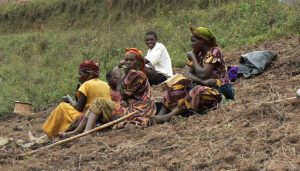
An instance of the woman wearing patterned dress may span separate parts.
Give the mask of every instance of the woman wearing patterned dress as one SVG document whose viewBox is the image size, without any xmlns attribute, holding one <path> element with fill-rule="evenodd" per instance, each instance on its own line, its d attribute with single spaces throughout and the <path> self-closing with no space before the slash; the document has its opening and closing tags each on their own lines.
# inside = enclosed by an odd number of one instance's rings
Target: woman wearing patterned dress
<svg viewBox="0 0 300 171">
<path fill-rule="evenodd" d="M 170 120 L 173 116 L 187 113 L 191 111 L 200 113 L 217 105 L 221 101 L 222 97 L 221 92 L 231 91 L 231 86 L 223 90 L 224 85 L 229 85 L 229 82 L 227 74 L 226 67 L 222 51 L 218 46 L 214 34 L 207 28 L 203 27 L 193 28 L 191 27 L 192 36 L 191 37 L 191 45 L 193 50 L 187 53 L 188 60 L 186 68 L 186 72 L 185 76 L 174 78 L 179 80 L 172 80 L 174 84 L 169 85 L 166 96 L 164 98 L 164 106 L 158 115 L 151 118 L 152 122 L 157 123 L 162 123 Z M 164 113 L 170 111 L 167 115 Z"/>
</svg>

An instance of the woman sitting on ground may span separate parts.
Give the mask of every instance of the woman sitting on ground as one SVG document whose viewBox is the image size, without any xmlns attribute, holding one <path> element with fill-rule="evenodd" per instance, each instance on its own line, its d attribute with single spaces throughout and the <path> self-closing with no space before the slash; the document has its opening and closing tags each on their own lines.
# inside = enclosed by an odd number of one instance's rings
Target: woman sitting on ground
<svg viewBox="0 0 300 171">
<path fill-rule="evenodd" d="M 164 98 L 164 105 L 158 115 L 151 118 L 154 123 L 162 123 L 168 121 L 170 121 L 173 116 L 189 113 L 189 111 L 200 113 L 208 109 L 215 107 L 221 101 L 222 97 L 221 92 L 223 92 L 228 98 L 233 98 L 232 86 L 229 83 L 223 54 L 217 44 L 214 34 L 206 27 L 191 28 L 192 35 L 191 38 L 192 51 L 187 53 L 188 60 L 187 64 L 185 77 L 177 77 L 181 79 L 174 81 L 173 85 L 168 88 L 166 96 Z M 167 114 L 164 114 L 168 111 L 171 111 Z"/>
<path fill-rule="evenodd" d="M 81 84 L 76 93 L 76 101 L 69 96 L 68 95 L 63 97 L 63 102 L 58 105 L 55 110 L 52 111 L 51 114 L 46 121 L 43 126 L 43 131 L 49 138 L 53 138 L 57 137 L 59 132 L 66 131 L 70 126 L 73 123 L 80 117 L 82 113 L 86 111 L 92 102 L 98 97 L 105 99 L 110 99 L 110 89 L 109 85 L 105 82 L 99 79 L 99 66 L 95 61 L 91 60 L 87 60 L 82 62 L 79 67 L 79 81 Z"/>
<path fill-rule="evenodd" d="M 136 126 L 148 126 L 150 123 L 150 117 L 154 115 L 156 111 L 156 108 L 154 102 L 151 97 L 150 90 L 150 85 L 147 77 L 144 72 L 145 65 L 144 63 L 144 59 L 141 54 L 141 52 L 135 48 L 126 49 L 125 58 L 125 65 L 124 69 L 125 73 L 122 79 L 119 69 L 115 70 L 116 75 L 118 83 L 117 88 L 118 92 L 122 95 L 122 102 L 118 103 L 104 98 L 97 98 L 91 105 L 85 116 L 89 120 L 84 119 L 77 128 L 73 131 L 62 134 L 64 136 L 68 136 L 80 133 L 82 130 L 87 131 L 95 127 L 96 121 L 100 121 L 102 123 L 107 123 L 117 119 L 128 114 L 132 112 L 138 112 L 134 116 L 127 120 L 116 125 L 115 128 L 121 128 L 128 124 L 132 124 Z"/>
</svg>

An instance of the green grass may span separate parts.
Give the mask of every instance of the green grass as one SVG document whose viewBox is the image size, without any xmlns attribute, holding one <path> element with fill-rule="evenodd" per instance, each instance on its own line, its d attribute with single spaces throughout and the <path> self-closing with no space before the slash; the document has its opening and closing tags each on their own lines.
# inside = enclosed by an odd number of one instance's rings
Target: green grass
<svg viewBox="0 0 300 171">
<path fill-rule="evenodd" d="M 229 50 L 288 35 L 296 35 L 300 33 L 300 17 L 296 6 L 291 6 L 274 1 L 254 0 L 235 1 L 224 3 L 226 1 L 206 1 L 188 0 L 184 1 L 176 0 L 155 1 L 145 0 L 136 0 L 112 1 L 112 6 L 108 6 L 107 1 L 91 0 L 50 0 L 46 1 L 36 0 L 24 5 L 0 5 L 0 86 L 2 90 L 0 94 L 0 114 L 7 114 L 13 110 L 13 102 L 17 100 L 34 103 L 35 111 L 59 101 L 59 98 L 65 94 L 72 94 L 77 82 L 78 64 L 84 59 L 92 58 L 98 61 L 101 67 L 101 78 L 104 79 L 105 72 L 113 67 L 122 57 L 123 49 L 127 47 L 137 47 L 146 52 L 146 47 L 143 41 L 144 33 L 149 30 L 155 30 L 159 36 L 159 40 L 165 44 L 169 51 L 174 67 L 180 67 L 184 65 L 186 60 L 185 53 L 190 50 L 190 38 L 189 25 L 209 27 L 215 33 L 221 47 L 225 50 Z"/>
</svg>

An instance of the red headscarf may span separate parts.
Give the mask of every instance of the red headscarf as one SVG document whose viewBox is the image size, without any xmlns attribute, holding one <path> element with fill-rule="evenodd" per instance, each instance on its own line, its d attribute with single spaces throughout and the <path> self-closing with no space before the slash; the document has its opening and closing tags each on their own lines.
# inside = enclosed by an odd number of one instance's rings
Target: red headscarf
<svg viewBox="0 0 300 171">
<path fill-rule="evenodd" d="M 97 63 L 93 60 L 88 60 L 84 61 L 80 64 L 79 69 L 85 71 L 96 74 L 96 76 L 99 76 L 99 67 L 98 63 Z"/>
<path fill-rule="evenodd" d="M 142 51 L 137 49 L 138 48 L 126 48 L 125 51 L 125 55 L 129 53 L 131 53 L 135 54 L 136 59 L 140 62 L 140 67 L 139 69 L 143 72 L 145 73 L 145 61 L 143 56 L 142 55 Z"/>
</svg>

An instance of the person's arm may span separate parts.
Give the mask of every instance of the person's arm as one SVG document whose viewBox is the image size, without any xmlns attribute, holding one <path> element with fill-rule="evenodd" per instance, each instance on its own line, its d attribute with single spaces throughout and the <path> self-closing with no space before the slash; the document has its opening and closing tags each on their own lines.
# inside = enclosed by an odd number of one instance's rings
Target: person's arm
<svg viewBox="0 0 300 171">
<path fill-rule="evenodd" d="M 121 95 L 123 100 L 129 99 L 128 98 L 129 96 L 125 93 L 123 87 L 122 83 L 125 78 L 125 74 L 122 78 L 117 80 L 117 90 Z"/>
<path fill-rule="evenodd" d="M 198 84 L 202 84 L 203 80 L 199 78 L 194 74 L 195 72 L 195 68 L 194 68 L 190 66 L 186 66 L 185 69 L 185 74 L 189 79 Z"/>
<path fill-rule="evenodd" d="M 145 64 L 147 64 L 147 67 L 150 68 L 155 68 L 153 64 L 152 66 L 152 64 L 148 59 L 144 58 Z"/>
<path fill-rule="evenodd" d="M 215 66 L 215 64 L 204 64 L 202 68 L 202 65 L 201 67 L 197 60 L 195 55 L 194 52 L 188 52 L 187 55 L 189 60 L 193 61 L 194 67 L 194 72 L 191 73 L 195 73 L 194 75 L 203 80 L 209 78 L 209 76 L 213 70 Z"/>
<path fill-rule="evenodd" d="M 125 60 L 121 60 L 117 66 L 120 68 L 123 68 L 121 67 L 125 64 Z"/>
<path fill-rule="evenodd" d="M 193 67 L 187 66 L 186 67 L 186 76 L 194 82 L 198 84 L 211 87 L 215 85 L 216 84 L 216 80 L 214 79 L 204 79 L 200 78 L 193 73 L 195 72 Z"/>
<path fill-rule="evenodd" d="M 81 85 L 81 83 L 78 83 L 76 87 L 75 91 L 74 95 L 75 93 L 74 97 L 75 95 L 75 101 L 78 101 L 78 97 L 76 96 L 76 92 L 77 92 Z"/>
<path fill-rule="evenodd" d="M 123 100 L 125 100 L 129 97 L 124 93 L 124 90 L 122 84 L 122 83 L 126 76 L 126 75 L 125 73 L 122 77 L 121 74 L 122 76 L 120 69 L 121 68 L 116 68 L 116 72 L 115 72 L 117 80 L 117 89 L 116 87 L 117 91 L 121 94 Z"/>
<path fill-rule="evenodd" d="M 163 49 L 161 48 L 154 48 L 156 49 L 152 49 L 151 52 L 148 53 L 145 57 L 145 59 L 149 61 L 151 64 L 155 66 L 157 64 L 161 61 L 161 58 L 163 53 Z"/>
<path fill-rule="evenodd" d="M 187 55 L 189 60 L 193 61 L 194 67 L 194 69 L 192 73 L 196 73 L 192 75 L 194 75 L 203 80 L 209 78 L 209 76 L 213 70 L 215 66 L 215 64 L 204 64 L 203 67 L 201 67 L 196 58 L 195 54 L 192 52 L 188 52 Z"/>
<path fill-rule="evenodd" d="M 75 108 L 75 109 L 81 112 L 83 111 L 87 101 L 87 98 L 83 93 L 79 92 L 78 100 L 76 104 L 72 106 Z"/>
<path fill-rule="evenodd" d="M 148 59 L 144 58 L 144 60 L 145 64 L 149 64 L 150 62 Z"/>
<path fill-rule="evenodd" d="M 86 103 L 87 102 L 87 98 L 83 93 L 79 92 L 78 99 L 77 101 L 73 100 L 69 95 L 64 96 L 62 99 L 64 102 L 69 103 L 78 111 L 81 112 L 83 111 Z"/>
</svg>

